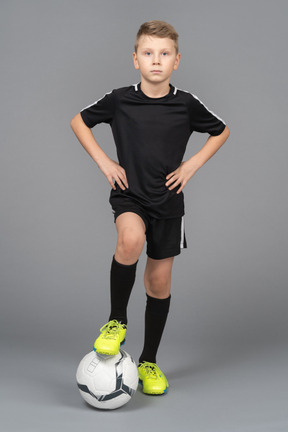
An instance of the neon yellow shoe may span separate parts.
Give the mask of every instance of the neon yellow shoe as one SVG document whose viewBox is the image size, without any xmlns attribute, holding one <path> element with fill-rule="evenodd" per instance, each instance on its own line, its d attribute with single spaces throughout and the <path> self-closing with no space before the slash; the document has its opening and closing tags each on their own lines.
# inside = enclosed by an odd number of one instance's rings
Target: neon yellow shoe
<svg viewBox="0 0 288 432">
<path fill-rule="evenodd" d="M 93 348 L 97 353 L 105 355 L 114 355 L 118 354 L 121 345 L 125 344 L 125 338 L 127 327 L 125 324 L 121 324 L 116 320 L 111 320 L 105 325 L 100 329 L 101 334 L 96 340 Z"/>
<path fill-rule="evenodd" d="M 165 394 L 169 385 L 167 380 L 165 376 L 160 369 L 155 363 L 146 362 L 142 362 L 138 367 L 139 378 L 139 382 L 143 385 L 143 392 L 146 394 L 156 395 Z"/>
</svg>

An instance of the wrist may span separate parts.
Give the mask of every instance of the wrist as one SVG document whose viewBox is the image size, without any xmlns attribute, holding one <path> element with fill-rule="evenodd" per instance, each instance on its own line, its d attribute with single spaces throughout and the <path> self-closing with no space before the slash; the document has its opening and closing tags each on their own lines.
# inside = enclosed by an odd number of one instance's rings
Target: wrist
<svg viewBox="0 0 288 432">
<path fill-rule="evenodd" d="M 202 167 L 204 163 L 202 162 L 200 157 L 197 154 L 193 156 L 187 161 L 187 163 L 191 169 L 192 170 L 196 172 L 197 171 Z"/>
<path fill-rule="evenodd" d="M 98 153 L 94 159 L 99 168 L 102 170 L 103 167 L 108 163 L 110 159 L 109 158 L 106 154 L 106 153 L 101 150 L 102 151 Z"/>
</svg>

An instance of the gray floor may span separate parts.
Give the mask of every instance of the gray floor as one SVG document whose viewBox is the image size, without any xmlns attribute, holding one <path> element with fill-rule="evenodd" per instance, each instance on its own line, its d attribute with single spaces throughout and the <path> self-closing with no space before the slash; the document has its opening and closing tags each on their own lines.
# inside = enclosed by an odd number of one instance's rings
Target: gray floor
<svg viewBox="0 0 288 432">
<path fill-rule="evenodd" d="M 179 429 L 184 432 L 288 432 L 288 381 L 287 370 L 288 348 L 283 346 L 246 346 L 245 348 L 204 346 L 194 347 L 194 355 L 189 348 L 183 351 L 184 343 L 180 341 L 173 354 L 161 351 L 162 367 L 165 359 L 165 371 L 170 383 L 169 393 L 165 396 L 151 397 L 143 395 L 139 389 L 127 405 L 117 410 L 106 412 L 91 408 L 82 401 L 75 383 L 75 372 L 80 358 L 78 351 L 68 355 L 62 350 L 45 350 L 44 344 L 38 347 L 24 348 L 18 345 L 1 347 L 1 432 L 36 431 L 77 431 L 90 429 L 104 431 L 112 431 L 115 427 L 119 431 L 133 430 L 142 431 L 175 431 Z"/>
</svg>

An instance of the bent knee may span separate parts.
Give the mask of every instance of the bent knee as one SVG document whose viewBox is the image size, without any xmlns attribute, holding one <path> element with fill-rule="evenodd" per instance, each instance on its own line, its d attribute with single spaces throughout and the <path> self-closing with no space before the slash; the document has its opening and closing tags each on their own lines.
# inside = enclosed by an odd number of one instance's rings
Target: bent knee
<svg viewBox="0 0 288 432">
<path fill-rule="evenodd" d="M 118 236 L 117 247 L 117 251 L 120 256 L 124 259 L 128 259 L 131 257 L 136 257 L 137 260 L 141 253 L 144 246 L 145 240 L 145 235 L 135 230 L 126 228 Z"/>
</svg>

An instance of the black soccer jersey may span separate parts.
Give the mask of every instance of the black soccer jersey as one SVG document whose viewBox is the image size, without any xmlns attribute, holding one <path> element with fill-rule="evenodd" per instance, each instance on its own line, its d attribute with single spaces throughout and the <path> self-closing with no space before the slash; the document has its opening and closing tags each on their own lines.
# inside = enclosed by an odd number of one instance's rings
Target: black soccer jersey
<svg viewBox="0 0 288 432">
<path fill-rule="evenodd" d="M 116 183 L 116 190 L 111 189 L 111 197 L 127 196 L 133 201 L 142 206 L 153 218 L 172 218 L 182 216 L 184 212 L 184 204 L 183 193 L 176 194 L 177 187 L 171 191 L 165 186 L 167 175 L 179 167 L 182 161 L 190 135 L 195 131 L 215 135 L 221 134 L 225 127 L 225 123 L 211 111 L 195 96 L 170 85 L 170 93 L 160 98 L 150 98 L 141 91 L 141 84 L 135 85 L 114 90 L 81 111 L 82 120 L 90 129 L 102 122 L 110 124 L 115 142 L 119 164 L 125 169 L 129 187 L 124 192 Z"/>
</svg>

